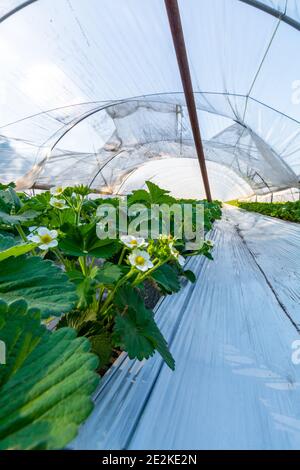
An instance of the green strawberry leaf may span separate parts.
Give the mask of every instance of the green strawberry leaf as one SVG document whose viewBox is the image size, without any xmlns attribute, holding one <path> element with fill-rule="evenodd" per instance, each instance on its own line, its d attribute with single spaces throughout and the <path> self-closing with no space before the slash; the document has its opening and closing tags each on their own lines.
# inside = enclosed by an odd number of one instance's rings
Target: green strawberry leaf
<svg viewBox="0 0 300 470">
<path fill-rule="evenodd" d="M 123 271 L 120 266 L 114 264 L 109 262 L 106 262 L 102 267 L 98 269 L 96 276 L 97 281 L 102 284 L 109 285 L 116 283 L 120 278 L 123 274 Z"/>
<path fill-rule="evenodd" d="M 128 284 L 121 287 L 117 292 L 115 299 L 115 303 L 119 312 L 115 318 L 114 333 L 115 344 L 126 350 L 130 359 L 136 358 L 140 360 L 151 357 L 157 350 L 169 367 L 173 370 L 175 367 L 175 362 L 170 352 L 169 352 L 167 343 L 155 322 L 153 312 L 145 307 L 143 300 L 138 293 L 131 285 Z"/>
<path fill-rule="evenodd" d="M 64 447 L 76 436 L 79 425 L 86 419 L 92 410 L 93 404 L 90 397 L 97 385 L 99 379 L 94 371 L 98 364 L 97 358 L 89 352 L 90 346 L 86 338 L 76 338 L 76 332 L 68 327 L 52 333 L 40 324 L 40 313 L 36 310 L 29 309 L 24 299 L 8 305 L 0 301 L 0 338 L 6 346 L 6 364 L 0 367 L 0 450 L 8 450 L 59 449 Z"/>
<path fill-rule="evenodd" d="M 17 258 L 9 258 L 4 261 L 0 261 L 0 298 L 8 303 L 24 297 L 30 308 L 39 308 L 44 319 L 52 315 L 58 316 L 67 311 L 73 308 L 77 300 L 77 296 L 75 290 L 75 286 L 70 282 L 65 274 L 52 262 L 48 260 L 42 260 L 39 256 L 31 257 L 22 256 Z"/>
<path fill-rule="evenodd" d="M 162 289 L 168 293 L 177 292 L 180 290 L 180 285 L 178 271 L 176 266 L 172 266 L 168 264 L 164 264 L 152 273 L 152 277 L 159 285 Z"/>
</svg>

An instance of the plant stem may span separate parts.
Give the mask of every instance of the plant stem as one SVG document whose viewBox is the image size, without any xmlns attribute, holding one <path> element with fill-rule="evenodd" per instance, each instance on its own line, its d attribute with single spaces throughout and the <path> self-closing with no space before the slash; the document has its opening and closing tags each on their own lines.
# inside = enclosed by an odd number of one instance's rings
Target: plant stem
<svg viewBox="0 0 300 470">
<path fill-rule="evenodd" d="M 93 267 L 95 262 L 95 258 L 92 258 L 91 263 L 90 261 L 89 267 L 90 271 L 91 271 Z"/>
<path fill-rule="evenodd" d="M 106 287 L 102 286 L 99 291 L 99 305 L 101 304 L 103 296 L 105 289 L 105 288 Z"/>
<path fill-rule="evenodd" d="M 66 267 L 64 258 L 63 257 L 57 248 L 53 248 L 52 250 L 58 259 L 63 265 L 65 267 Z"/>
<path fill-rule="evenodd" d="M 135 287 L 142 282 L 148 277 L 156 270 L 160 267 L 168 262 L 172 257 L 170 255 L 170 257 L 163 261 L 160 261 L 150 269 L 143 274 L 141 275 L 139 274 L 135 281 L 132 283 L 133 287 Z"/>
<path fill-rule="evenodd" d="M 104 311 L 102 313 L 103 316 L 107 316 L 108 312 L 110 311 L 113 306 L 113 304 L 110 304 L 108 308 Z"/>
<path fill-rule="evenodd" d="M 28 241 L 28 240 L 20 224 L 18 224 L 17 223 L 16 228 L 22 240 L 27 243 Z M 36 255 L 36 252 L 34 247 L 31 251 L 33 255 Z"/>
<path fill-rule="evenodd" d="M 125 247 L 123 247 L 118 263 L 118 265 L 121 265 L 124 258 L 124 256 L 126 252 L 127 248 Z"/>
<path fill-rule="evenodd" d="M 77 209 L 76 211 L 76 217 L 75 222 L 77 226 L 79 225 L 80 217 L 80 213 Z"/>
<path fill-rule="evenodd" d="M 117 290 L 125 281 L 131 277 L 134 272 L 134 268 L 132 268 L 127 274 L 118 281 L 113 289 L 108 295 L 102 306 L 99 308 L 98 313 L 101 314 L 107 310 L 107 308 L 112 301 L 115 294 Z"/>
<path fill-rule="evenodd" d="M 83 197 L 78 205 L 77 204 L 76 211 L 76 225 L 79 225 L 80 221 L 81 210 L 83 205 L 84 199 Z"/>
<path fill-rule="evenodd" d="M 28 242 L 28 240 L 20 224 L 18 224 L 17 223 L 16 228 L 19 234 L 23 241 Z"/>
<path fill-rule="evenodd" d="M 82 256 L 80 256 L 79 258 L 78 256 L 78 261 L 81 268 L 82 272 L 84 276 L 87 276 L 87 272 L 86 257 Z"/>
</svg>

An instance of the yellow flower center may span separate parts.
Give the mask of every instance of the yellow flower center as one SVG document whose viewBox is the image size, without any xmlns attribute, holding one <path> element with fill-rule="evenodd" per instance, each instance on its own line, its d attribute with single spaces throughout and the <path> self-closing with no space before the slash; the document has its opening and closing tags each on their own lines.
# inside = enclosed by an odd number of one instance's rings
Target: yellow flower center
<svg viewBox="0 0 300 470">
<path fill-rule="evenodd" d="M 137 241 L 135 240 L 131 240 L 130 243 L 132 245 L 137 245 Z"/>
<path fill-rule="evenodd" d="M 136 264 L 141 266 L 142 265 L 146 264 L 145 263 L 145 261 L 144 257 L 140 256 L 137 256 L 135 262 L 136 260 Z"/>
<path fill-rule="evenodd" d="M 63 188 L 61 187 L 57 187 L 56 191 L 57 193 L 61 193 L 63 190 Z"/>
<path fill-rule="evenodd" d="M 41 236 L 40 235 L 40 239 L 43 244 L 47 244 L 51 242 L 52 241 L 52 237 L 48 234 L 46 234 Z"/>
<path fill-rule="evenodd" d="M 56 207 L 60 208 L 64 206 L 64 204 L 59 202 L 56 202 L 55 205 Z"/>
</svg>

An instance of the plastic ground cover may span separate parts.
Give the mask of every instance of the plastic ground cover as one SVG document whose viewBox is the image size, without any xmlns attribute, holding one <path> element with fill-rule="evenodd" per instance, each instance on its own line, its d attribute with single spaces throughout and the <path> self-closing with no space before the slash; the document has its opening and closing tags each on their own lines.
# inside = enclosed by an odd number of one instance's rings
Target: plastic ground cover
<svg viewBox="0 0 300 470">
<path fill-rule="evenodd" d="M 157 308 L 156 317 L 171 345 L 171 350 L 177 361 L 175 373 L 167 369 L 158 356 L 145 363 L 129 360 L 123 354 L 105 377 L 95 397 L 96 409 L 81 429 L 78 437 L 71 445 L 76 449 L 295 449 L 300 447 L 300 406 L 299 401 L 300 365 L 292 363 L 293 342 L 300 339 L 300 294 L 299 290 L 300 268 L 298 256 L 300 245 L 300 228 L 298 224 L 289 223 L 228 207 L 224 211 L 223 219 L 217 222 L 211 236 L 215 243 L 214 263 L 199 257 L 188 262 L 198 277 L 195 285 L 188 284 L 180 293 L 166 298 Z"/>
</svg>

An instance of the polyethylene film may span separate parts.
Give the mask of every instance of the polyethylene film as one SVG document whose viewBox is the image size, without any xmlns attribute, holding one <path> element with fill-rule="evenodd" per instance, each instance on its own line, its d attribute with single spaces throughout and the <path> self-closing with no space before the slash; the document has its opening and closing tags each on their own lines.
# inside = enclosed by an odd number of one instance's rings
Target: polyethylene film
<svg viewBox="0 0 300 470">
<path fill-rule="evenodd" d="M 170 159 L 174 176 L 172 190 L 181 193 L 201 180 L 199 171 L 191 171 L 189 179 L 181 178 L 181 159 L 197 159 L 196 153 L 164 4 L 163 0 L 127 0 L 89 0 L 38 0 L 33 2 L 2 0 L 0 8 L 0 41 L 1 63 L 0 94 L 0 171 L 2 183 L 16 180 L 20 189 L 43 185 L 84 183 L 104 193 L 123 193 L 131 180 L 138 187 L 144 183 L 140 169 L 150 164 L 156 181 L 163 176 L 160 162 Z M 297 0 L 264 0 L 262 8 L 254 8 L 256 3 L 239 0 L 181 0 L 179 4 L 188 53 L 205 154 L 210 170 L 211 186 L 216 187 L 215 197 L 223 197 L 229 185 L 236 189 L 236 196 L 262 196 L 299 187 L 300 167 L 300 67 L 297 59 L 300 42 L 300 10 Z"/>
</svg>

